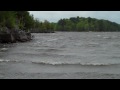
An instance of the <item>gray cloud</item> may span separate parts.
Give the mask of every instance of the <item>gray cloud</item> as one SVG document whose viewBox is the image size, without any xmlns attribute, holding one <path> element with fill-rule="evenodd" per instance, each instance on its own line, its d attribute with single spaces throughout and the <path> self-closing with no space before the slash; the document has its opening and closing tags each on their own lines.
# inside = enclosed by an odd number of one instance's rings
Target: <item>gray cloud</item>
<svg viewBox="0 0 120 90">
<path fill-rule="evenodd" d="M 31 15 L 32 13 L 36 19 L 37 18 L 41 21 L 48 20 L 52 22 L 57 22 L 59 19 L 64 18 L 74 17 L 78 16 L 83 17 L 91 17 L 101 19 L 111 20 L 109 21 L 120 23 L 120 11 L 29 11 Z"/>
</svg>

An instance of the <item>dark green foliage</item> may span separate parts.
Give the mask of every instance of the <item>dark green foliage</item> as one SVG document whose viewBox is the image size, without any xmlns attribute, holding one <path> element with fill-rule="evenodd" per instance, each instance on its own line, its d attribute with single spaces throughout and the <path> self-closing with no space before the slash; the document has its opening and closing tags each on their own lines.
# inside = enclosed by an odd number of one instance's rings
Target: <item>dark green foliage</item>
<svg viewBox="0 0 120 90">
<path fill-rule="evenodd" d="M 24 29 L 28 30 L 26 29 L 30 29 L 33 28 L 34 24 L 34 19 L 32 15 L 30 15 L 28 11 L 0 11 L 0 27 L 6 27 L 10 29 L 13 28 Z"/>
<path fill-rule="evenodd" d="M 13 28 L 15 27 L 15 12 L 11 11 L 0 11 L 0 27 L 4 27 Z"/>
<path fill-rule="evenodd" d="M 28 11 L 16 11 L 16 15 L 19 22 L 18 23 L 19 28 L 21 29 L 25 29 L 26 30 L 30 29 L 34 27 L 34 17 L 31 15 L 30 15 Z"/>
<path fill-rule="evenodd" d="M 69 19 L 63 19 L 59 20 L 56 26 L 56 30 L 59 31 L 100 31 L 98 32 L 107 31 L 120 31 L 120 25 L 114 22 L 109 22 L 111 21 L 101 19 L 101 20 L 89 17 L 88 18 L 80 17 L 73 17 Z"/>
<path fill-rule="evenodd" d="M 28 11 L 0 11 L 0 28 L 3 28 L 5 27 L 9 29 L 16 29 L 20 30 L 18 29 L 26 30 L 28 31 L 29 30 L 33 32 L 47 32 L 45 33 L 49 32 L 53 32 L 55 29 L 55 25 L 54 23 L 50 23 L 50 22 L 46 20 L 43 22 L 38 21 L 40 20 L 34 19 L 33 15 L 30 15 Z M 37 29 L 36 30 L 36 31 L 33 30 Z M 4 29 L 0 29 L 2 30 Z"/>
</svg>

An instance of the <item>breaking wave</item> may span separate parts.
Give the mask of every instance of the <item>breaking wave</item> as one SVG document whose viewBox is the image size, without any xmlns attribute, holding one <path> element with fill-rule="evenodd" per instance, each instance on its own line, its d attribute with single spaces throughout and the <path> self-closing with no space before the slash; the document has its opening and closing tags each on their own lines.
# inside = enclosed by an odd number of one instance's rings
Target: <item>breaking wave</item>
<svg viewBox="0 0 120 90">
<path fill-rule="evenodd" d="M 32 63 L 37 64 L 51 65 L 75 65 L 88 66 L 107 66 L 116 65 L 120 65 L 120 63 L 85 63 L 75 62 L 77 63 L 73 62 L 45 62 L 47 61 L 34 62 L 32 60 Z"/>
<path fill-rule="evenodd" d="M 112 65 L 116 66 L 114 65 L 120 65 L 120 63 L 88 63 L 74 62 L 58 62 L 44 61 L 32 61 L 28 62 L 15 60 L 8 60 L 0 59 L 0 63 L 11 63 L 9 62 L 14 63 L 29 63 L 43 65 L 51 65 L 56 66 L 60 65 L 58 66 L 63 65 L 74 65 L 87 66 L 114 66 Z"/>
<path fill-rule="evenodd" d="M 14 60 L 10 60 L 0 59 L 0 63 L 5 62 L 20 62 L 22 61 Z"/>
</svg>

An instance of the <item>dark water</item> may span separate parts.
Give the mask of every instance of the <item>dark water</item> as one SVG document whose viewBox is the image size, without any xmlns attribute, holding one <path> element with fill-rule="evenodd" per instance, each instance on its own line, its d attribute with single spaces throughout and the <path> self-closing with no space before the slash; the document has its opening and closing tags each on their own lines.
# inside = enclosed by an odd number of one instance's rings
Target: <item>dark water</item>
<svg viewBox="0 0 120 90">
<path fill-rule="evenodd" d="M 2 45 L 0 45 L 0 78 L 27 78 L 25 79 L 33 78 L 31 79 L 38 78 L 45 78 L 47 79 L 52 78 L 54 79 L 59 78 L 82 79 L 92 78 L 103 79 L 109 78 L 112 79 L 116 79 L 120 78 L 120 32 L 55 32 L 57 33 L 52 33 L 42 34 L 44 33 L 38 34 L 32 34 L 36 36 L 35 37 L 31 42 Z"/>
</svg>

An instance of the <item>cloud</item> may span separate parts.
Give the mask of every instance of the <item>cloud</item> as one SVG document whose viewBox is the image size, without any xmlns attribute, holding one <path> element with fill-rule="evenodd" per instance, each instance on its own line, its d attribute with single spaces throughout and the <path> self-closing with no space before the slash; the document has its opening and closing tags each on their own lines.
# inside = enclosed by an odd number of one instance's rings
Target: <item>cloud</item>
<svg viewBox="0 0 120 90">
<path fill-rule="evenodd" d="M 51 21 L 52 22 L 57 22 L 59 19 L 64 18 L 77 17 L 75 16 L 85 17 L 89 17 L 101 19 L 111 20 L 109 21 L 120 23 L 120 11 L 29 11 L 30 13 L 34 15 L 35 18 L 37 18 L 42 21 L 47 20 Z"/>
</svg>

